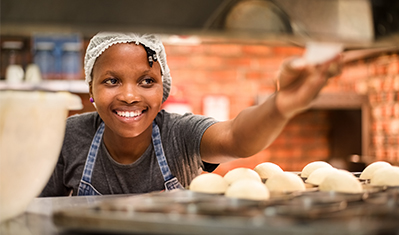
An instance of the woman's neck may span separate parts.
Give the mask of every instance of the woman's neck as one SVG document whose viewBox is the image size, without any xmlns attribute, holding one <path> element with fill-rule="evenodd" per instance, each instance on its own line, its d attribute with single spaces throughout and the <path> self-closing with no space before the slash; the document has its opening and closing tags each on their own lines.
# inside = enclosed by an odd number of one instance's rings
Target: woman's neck
<svg viewBox="0 0 399 235">
<path fill-rule="evenodd" d="M 106 126 L 105 127 L 103 138 L 104 143 L 109 153 L 113 159 L 117 162 L 121 164 L 130 164 L 134 162 L 140 158 L 146 150 L 152 141 L 152 126 L 148 127 L 143 133 L 136 137 L 129 138 L 123 137 L 118 135 L 113 132 Z"/>
</svg>

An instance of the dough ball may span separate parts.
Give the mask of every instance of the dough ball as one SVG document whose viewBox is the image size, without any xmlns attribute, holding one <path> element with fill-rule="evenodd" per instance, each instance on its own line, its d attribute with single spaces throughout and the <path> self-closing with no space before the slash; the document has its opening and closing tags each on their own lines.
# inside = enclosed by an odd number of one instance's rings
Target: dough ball
<svg viewBox="0 0 399 235">
<path fill-rule="evenodd" d="M 333 191 L 343 193 L 361 193 L 364 191 L 360 182 L 354 175 L 349 172 L 341 171 L 342 170 L 337 170 L 337 171 L 331 174 L 327 175 L 321 183 L 320 182 L 319 189 L 321 191 Z"/>
<path fill-rule="evenodd" d="M 308 164 L 302 169 L 301 176 L 303 178 L 307 178 L 314 170 L 325 167 L 332 168 L 333 168 L 330 164 L 324 161 L 315 161 Z"/>
<path fill-rule="evenodd" d="M 192 191 L 204 193 L 218 194 L 222 194 L 225 193 L 226 189 L 227 189 L 228 185 L 224 178 L 221 176 L 217 174 L 213 173 L 205 173 L 207 174 L 202 174 L 194 178 L 190 184 L 189 189 Z"/>
<path fill-rule="evenodd" d="M 257 165 L 254 169 L 254 171 L 256 171 L 262 179 L 267 179 L 274 174 L 277 173 L 283 172 L 283 171 L 279 165 L 269 162 L 265 162 Z"/>
<path fill-rule="evenodd" d="M 316 185 L 318 186 L 325 178 L 327 176 L 336 172 L 338 170 L 335 168 L 323 167 L 313 171 L 306 180 L 305 182 L 311 184 Z"/>
<path fill-rule="evenodd" d="M 232 170 L 231 170 L 225 174 L 224 179 L 226 180 L 229 185 L 236 181 L 244 179 L 249 179 L 261 182 L 261 179 L 258 173 L 251 169 L 242 167 L 240 168 L 236 168 Z"/>
<path fill-rule="evenodd" d="M 370 178 L 370 183 L 371 185 L 382 186 L 399 186 L 399 167 L 395 166 L 390 166 L 392 167 L 384 167 L 379 169 L 375 171 L 371 179 Z"/>
<path fill-rule="evenodd" d="M 243 179 L 234 182 L 228 187 L 225 193 L 226 197 L 243 199 L 256 200 L 267 200 L 270 198 L 270 194 L 268 189 L 266 187 L 262 182 L 249 179 Z"/>
<path fill-rule="evenodd" d="M 371 179 L 375 171 L 381 168 L 386 167 L 391 167 L 391 164 L 387 162 L 382 161 L 378 161 L 370 164 L 364 169 L 359 177 L 359 178 L 364 180 Z"/>
<path fill-rule="evenodd" d="M 265 183 L 270 192 L 287 192 L 302 191 L 306 190 L 305 184 L 304 183 L 302 179 L 297 175 L 293 173 L 289 172 L 280 172 L 282 173 L 277 173 L 271 176 Z"/>
</svg>

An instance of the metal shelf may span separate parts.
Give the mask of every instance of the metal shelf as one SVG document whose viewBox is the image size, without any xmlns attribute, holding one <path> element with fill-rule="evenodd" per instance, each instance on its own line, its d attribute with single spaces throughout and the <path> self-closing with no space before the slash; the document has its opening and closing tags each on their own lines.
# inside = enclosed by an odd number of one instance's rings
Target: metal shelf
<svg viewBox="0 0 399 235">
<path fill-rule="evenodd" d="M 84 80 L 49 80 L 47 81 L 43 81 L 39 83 L 31 83 L 27 82 L 15 83 L 11 83 L 4 81 L 0 81 L 0 90 L 34 90 L 57 91 L 68 91 L 72 93 L 89 93 L 89 87 Z"/>
</svg>

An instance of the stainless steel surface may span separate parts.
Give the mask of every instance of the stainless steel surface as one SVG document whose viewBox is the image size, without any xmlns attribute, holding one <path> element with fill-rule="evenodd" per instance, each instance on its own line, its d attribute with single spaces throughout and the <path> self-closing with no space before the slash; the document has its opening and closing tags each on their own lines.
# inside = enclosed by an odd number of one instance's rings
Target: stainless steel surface
<svg viewBox="0 0 399 235">
<path fill-rule="evenodd" d="M 354 195 L 324 192 L 309 190 L 301 194 L 287 194 L 273 195 L 270 201 L 252 201 L 226 198 L 222 195 L 213 195 L 194 193 L 188 190 L 137 195 L 124 195 L 69 197 L 39 198 L 34 199 L 24 214 L 0 224 L 0 234 L 23 235 L 112 234 L 307 234 L 399 234 L 399 188 L 375 188 L 372 190 L 368 189 L 365 194 Z"/>
<path fill-rule="evenodd" d="M 111 198 L 121 197 L 121 195 L 111 195 L 107 196 L 94 196 L 72 197 L 61 197 L 39 198 L 35 198 L 29 205 L 24 213 L 4 222 L 0 223 L 0 235 L 56 235 L 61 234 L 61 230 L 54 225 L 52 218 L 53 211 L 64 209 L 78 210 L 82 207 L 88 207 L 93 206 L 105 200 L 109 200 Z"/>
<path fill-rule="evenodd" d="M 267 201 L 253 201 L 227 198 L 223 195 L 210 195 L 190 192 L 186 190 L 148 194 L 105 201 L 96 206 L 77 211 L 73 210 L 62 210 L 54 213 L 54 223 L 66 232 L 89 231 L 93 232 L 155 234 L 297 234 L 378 234 L 383 233 L 394 234 L 399 232 L 399 188 L 384 189 L 380 188 L 372 190 L 368 189 L 363 194 L 345 194 L 326 192 L 320 192 L 312 190 L 289 197 L 280 195 Z"/>
</svg>

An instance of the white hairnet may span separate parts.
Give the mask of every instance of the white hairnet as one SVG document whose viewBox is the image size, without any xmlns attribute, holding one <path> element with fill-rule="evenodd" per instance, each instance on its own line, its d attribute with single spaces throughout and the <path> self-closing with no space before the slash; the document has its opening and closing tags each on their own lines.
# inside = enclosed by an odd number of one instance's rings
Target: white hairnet
<svg viewBox="0 0 399 235">
<path fill-rule="evenodd" d="M 169 68 L 167 64 L 165 50 L 163 44 L 157 36 L 149 34 L 128 33 L 112 32 L 100 32 L 91 39 L 86 51 L 84 61 L 85 79 L 88 84 L 92 81 L 92 77 L 91 77 L 93 66 L 97 58 L 107 49 L 111 46 L 118 43 L 129 43 L 133 42 L 137 44 L 142 44 L 156 52 L 157 58 L 160 65 L 162 74 L 163 90 L 163 98 L 162 102 L 166 101 L 169 95 L 171 86 L 171 77 Z"/>
</svg>

